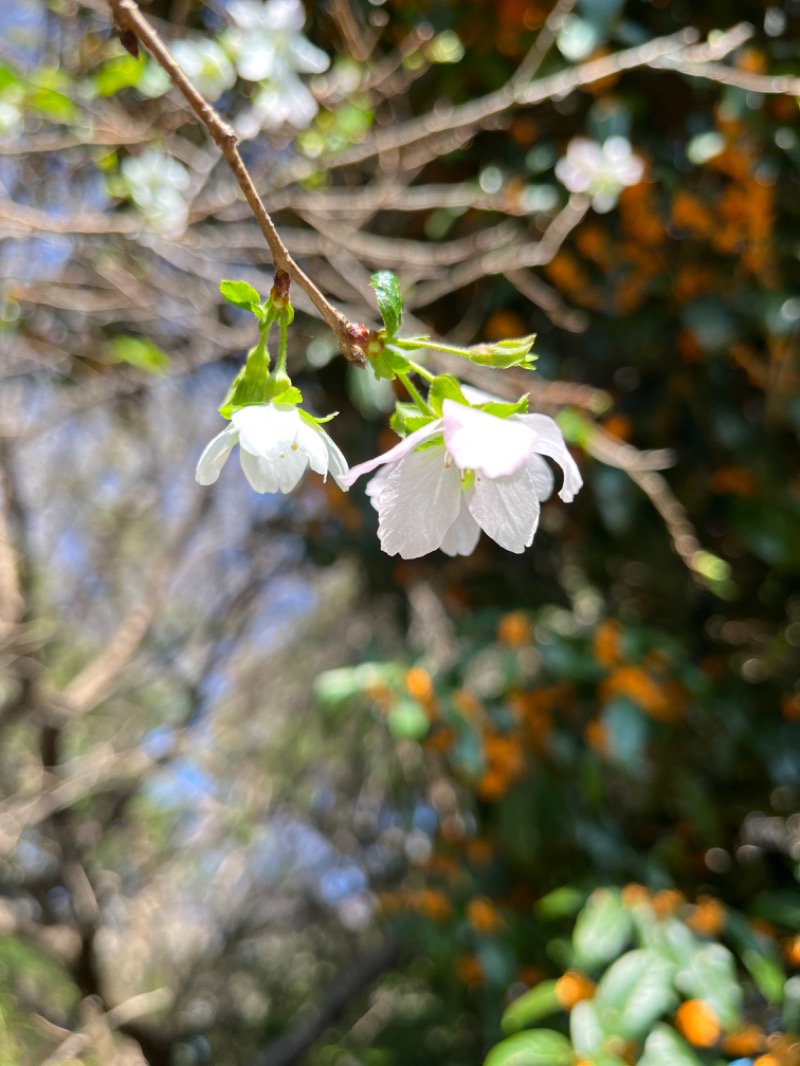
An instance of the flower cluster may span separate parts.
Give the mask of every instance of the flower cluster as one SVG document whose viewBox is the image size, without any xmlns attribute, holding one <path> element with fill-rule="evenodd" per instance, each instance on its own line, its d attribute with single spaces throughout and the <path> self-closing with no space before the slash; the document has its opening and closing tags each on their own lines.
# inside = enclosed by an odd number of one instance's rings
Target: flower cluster
<svg viewBox="0 0 800 1066">
<path fill-rule="evenodd" d="M 507 550 L 519 553 L 531 545 L 538 525 L 541 504 L 554 490 L 554 475 L 545 458 L 556 462 L 563 472 L 561 499 L 569 503 L 583 485 L 578 467 L 567 449 L 562 432 L 551 417 L 527 412 L 527 397 L 511 405 L 462 385 L 450 375 L 434 376 L 408 358 L 408 351 L 441 346 L 423 337 L 401 339 L 402 305 L 395 276 L 384 273 L 373 278 L 385 329 L 368 335 L 366 350 L 376 377 L 400 380 L 414 403 L 398 404 L 391 423 L 402 439 L 385 453 L 350 469 L 341 451 L 316 419 L 299 406 L 303 398 L 286 375 L 286 330 L 293 316 L 288 297 L 288 276 L 279 274 L 269 298 L 262 302 L 258 293 L 244 282 L 222 282 L 222 293 L 234 304 L 252 311 L 259 320 L 261 339 L 234 382 L 219 412 L 232 422 L 207 445 L 197 465 L 196 478 L 203 486 L 216 482 L 235 444 L 239 443 L 241 466 L 251 486 L 259 493 L 292 491 L 308 467 L 347 490 L 360 476 L 377 471 L 365 489 L 379 515 L 379 535 L 383 551 L 410 560 L 440 549 L 448 555 L 468 555 L 475 549 L 481 530 Z M 482 364 L 500 366 L 532 366 L 532 337 L 469 349 L 448 349 Z M 266 340 L 273 322 L 279 325 L 281 341 L 277 366 L 272 372 Z M 412 372 L 428 385 L 427 400 L 409 378 Z"/>
<path fill-rule="evenodd" d="M 644 164 L 632 151 L 630 143 L 624 136 L 614 136 L 607 139 L 602 145 L 587 138 L 576 137 L 569 143 L 566 154 L 556 165 L 555 172 L 558 179 L 569 192 L 589 195 L 595 212 L 606 213 L 614 207 L 623 187 L 636 185 L 640 182 L 644 173 Z"/>
</svg>

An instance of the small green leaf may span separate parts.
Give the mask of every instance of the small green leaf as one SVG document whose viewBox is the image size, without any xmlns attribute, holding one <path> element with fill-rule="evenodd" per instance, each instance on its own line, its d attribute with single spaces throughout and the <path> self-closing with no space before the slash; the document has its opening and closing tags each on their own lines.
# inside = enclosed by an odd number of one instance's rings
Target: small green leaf
<svg viewBox="0 0 800 1066">
<path fill-rule="evenodd" d="M 142 74 L 145 62 L 144 54 L 138 59 L 130 55 L 113 57 L 101 66 L 94 76 L 94 87 L 98 95 L 102 97 L 109 97 L 126 88 L 136 86 Z"/>
<path fill-rule="evenodd" d="M 261 302 L 261 297 L 255 288 L 245 281 L 223 280 L 220 284 L 220 292 L 225 299 L 235 306 L 254 312 Z"/>
<path fill-rule="evenodd" d="M 573 934 L 573 943 L 575 950 L 575 964 L 582 969 L 591 970 L 619 955 L 629 941 L 632 933 L 632 924 L 630 915 L 622 903 L 620 891 L 610 889 L 597 889 L 590 897 L 585 908 L 578 916 Z"/>
<path fill-rule="evenodd" d="M 389 728 L 393 735 L 401 739 L 419 740 L 428 733 L 430 726 L 430 721 L 423 707 L 411 698 L 399 701 L 388 711 L 387 720 Z"/>
<path fill-rule="evenodd" d="M 576 888 L 569 886 L 564 886 L 553 891 L 541 898 L 535 905 L 534 909 L 536 914 L 544 920 L 549 920 L 572 917 L 580 910 L 586 899 L 586 893 Z"/>
<path fill-rule="evenodd" d="M 403 317 L 403 305 L 398 281 L 395 275 L 387 270 L 372 275 L 371 285 L 375 291 L 380 312 L 385 326 L 388 339 L 393 339 L 398 335 L 402 327 Z"/>
<path fill-rule="evenodd" d="M 463 405 L 467 402 L 458 381 L 454 376 L 446 374 L 435 377 L 430 386 L 429 395 L 429 402 L 436 414 L 441 416 L 443 403 L 446 398 Z"/>
<path fill-rule="evenodd" d="M 391 429 L 401 437 L 406 436 L 433 420 L 430 416 L 424 414 L 413 404 L 397 402 L 394 413 L 390 416 L 389 423 Z"/>
<path fill-rule="evenodd" d="M 644 1052 L 638 1061 L 638 1066 L 701 1066 L 700 1061 L 688 1045 L 672 1028 L 662 1024 L 656 1027 L 647 1038 L 644 1047 Z"/>
<path fill-rule="evenodd" d="M 737 980 L 734 958 L 727 948 L 716 943 L 705 945 L 696 951 L 688 967 L 680 970 L 675 979 L 676 987 L 688 998 L 702 999 L 708 1004 L 724 1028 L 734 1028 L 740 1020 L 742 993 Z"/>
<path fill-rule="evenodd" d="M 529 397 L 526 393 L 521 399 L 514 403 L 507 403 L 496 401 L 490 401 L 476 406 L 481 410 L 498 417 L 507 417 L 513 414 L 528 413 Z"/>
<path fill-rule="evenodd" d="M 484 365 L 502 369 L 518 366 L 530 370 L 538 357 L 530 351 L 537 336 L 534 334 L 519 338 L 512 338 L 496 342 L 492 344 L 481 344 L 467 350 L 467 354 L 471 361 L 479 365 Z"/>
<path fill-rule="evenodd" d="M 592 1055 L 602 1045 L 605 1035 L 601 1023 L 597 1006 L 591 1000 L 584 1000 L 575 1004 L 570 1013 L 570 1035 L 576 1052 L 582 1055 Z"/>
<path fill-rule="evenodd" d="M 650 949 L 636 949 L 625 954 L 610 966 L 598 985 L 594 1000 L 606 1034 L 629 1040 L 642 1038 L 660 1016 L 675 1006 L 678 999 L 673 987 L 675 968 L 673 964 Z"/>
<path fill-rule="evenodd" d="M 521 995 L 513 1001 L 503 1014 L 501 1025 L 504 1032 L 511 1033 L 529 1026 L 543 1017 L 560 1009 L 555 992 L 556 980 L 545 980 Z"/>
<path fill-rule="evenodd" d="M 131 336 L 118 336 L 108 342 L 106 350 L 111 361 L 126 363 L 135 367 L 157 374 L 163 373 L 170 367 L 170 360 L 167 354 L 152 342 L 145 338 L 139 338 Z"/>
<path fill-rule="evenodd" d="M 497 1044 L 485 1058 L 484 1066 L 569 1066 L 574 1057 L 572 1046 L 569 1040 L 559 1032 L 548 1030 L 539 1030 L 518 1033 Z"/>
</svg>

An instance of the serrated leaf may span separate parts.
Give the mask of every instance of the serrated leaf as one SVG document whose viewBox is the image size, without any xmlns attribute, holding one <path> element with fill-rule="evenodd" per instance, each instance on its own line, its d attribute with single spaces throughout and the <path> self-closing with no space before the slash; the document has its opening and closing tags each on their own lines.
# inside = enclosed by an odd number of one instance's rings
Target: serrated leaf
<svg viewBox="0 0 800 1066">
<path fill-rule="evenodd" d="M 591 1055 L 598 1049 L 603 1042 L 605 1033 L 595 1003 L 589 1000 L 584 1000 L 575 1004 L 570 1014 L 570 1034 L 575 1051 L 582 1055 Z"/>
<path fill-rule="evenodd" d="M 625 1039 L 639 1039 L 647 1033 L 656 1019 L 676 1005 L 678 999 L 673 986 L 676 966 L 650 949 L 636 949 L 625 954 L 608 969 L 599 983 L 594 1001 L 603 1020 L 605 1033 Z"/>
<path fill-rule="evenodd" d="M 518 1033 L 506 1039 L 492 1049 L 485 1059 L 484 1066 L 569 1066 L 574 1057 L 571 1042 L 562 1034 L 549 1029 Z"/>
<path fill-rule="evenodd" d="M 676 987 L 688 998 L 701 999 L 707 1003 L 724 1028 L 733 1028 L 740 1020 L 742 993 L 738 983 L 733 956 L 723 945 L 714 943 L 705 945 L 695 952 L 689 966 L 679 970 L 675 979 Z"/>
<path fill-rule="evenodd" d="M 107 345 L 108 357 L 115 362 L 122 362 L 156 374 L 164 373 L 170 367 L 170 360 L 168 355 L 150 340 L 131 336 L 119 336 L 110 340 Z"/>
<path fill-rule="evenodd" d="M 513 1033 L 528 1026 L 560 1008 L 555 992 L 556 980 L 546 980 L 521 995 L 513 1001 L 503 1014 L 501 1025 L 504 1032 Z"/>
<path fill-rule="evenodd" d="M 665 1025 L 658 1025 L 648 1037 L 644 1046 L 644 1051 L 638 1062 L 638 1066 L 701 1066 L 700 1060 L 696 1056 L 687 1043 L 672 1029 Z"/>
<path fill-rule="evenodd" d="M 261 297 L 255 288 L 245 281 L 223 280 L 220 284 L 220 293 L 230 303 L 240 308 L 255 312 L 256 307 L 261 304 Z"/>
<path fill-rule="evenodd" d="M 373 275 L 370 283 L 376 294 L 378 305 L 384 324 L 388 339 L 392 339 L 398 335 L 402 327 L 403 317 L 403 306 L 398 279 L 391 271 L 383 271 Z"/>
<path fill-rule="evenodd" d="M 529 397 L 527 393 L 515 403 L 505 403 L 497 401 L 491 401 L 477 405 L 479 409 L 487 413 L 500 417 L 507 417 L 513 414 L 527 413 L 529 405 Z"/>
<path fill-rule="evenodd" d="M 585 908 L 578 916 L 573 934 L 573 943 L 575 950 L 575 964 L 579 969 L 591 970 L 619 955 L 629 941 L 632 933 L 632 924 L 630 914 L 624 906 L 619 891 L 610 889 L 597 889 L 590 897 Z"/>
<path fill-rule="evenodd" d="M 446 398 L 463 405 L 466 401 L 458 381 L 454 376 L 447 374 L 436 376 L 430 386 L 428 400 L 436 414 L 441 416 L 443 403 Z"/>
</svg>

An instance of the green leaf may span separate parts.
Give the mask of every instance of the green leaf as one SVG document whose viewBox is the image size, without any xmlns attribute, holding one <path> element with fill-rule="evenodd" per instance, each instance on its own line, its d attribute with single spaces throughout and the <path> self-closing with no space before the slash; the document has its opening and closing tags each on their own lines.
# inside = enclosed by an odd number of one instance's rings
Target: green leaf
<svg viewBox="0 0 800 1066">
<path fill-rule="evenodd" d="M 393 413 L 390 417 L 389 422 L 390 427 L 398 436 L 403 437 L 418 429 L 432 421 L 431 416 L 423 414 L 414 404 L 398 402 Z"/>
<path fill-rule="evenodd" d="M 94 75 L 94 87 L 98 95 L 102 97 L 109 97 L 126 88 L 136 86 L 142 74 L 145 62 L 144 54 L 137 59 L 132 55 L 116 56 L 104 63 Z"/>
<path fill-rule="evenodd" d="M 675 979 L 676 987 L 688 998 L 703 999 L 712 1010 L 724 1028 L 733 1028 L 740 1020 L 742 993 L 737 980 L 734 958 L 728 949 L 717 943 L 705 944 L 695 952 L 689 967 L 680 969 Z"/>
<path fill-rule="evenodd" d="M 430 721 L 423 707 L 413 699 L 408 698 L 399 701 L 389 711 L 387 715 L 387 721 L 391 734 L 400 739 L 419 740 L 427 734 L 430 728 Z"/>
<path fill-rule="evenodd" d="M 346 702 L 352 698 L 375 686 L 389 686 L 398 682 L 404 671 L 397 663 L 366 662 L 357 666 L 334 669 L 320 673 L 314 683 L 314 691 L 316 698 L 329 707 L 334 707 Z"/>
<path fill-rule="evenodd" d="M 225 299 L 235 306 L 254 312 L 261 302 L 261 297 L 255 288 L 245 281 L 223 280 L 220 284 L 220 292 Z"/>
<path fill-rule="evenodd" d="M 441 416 L 443 403 L 446 398 L 463 405 L 467 403 L 458 381 L 453 375 L 445 374 L 434 378 L 429 391 L 429 402 L 437 415 Z"/>
<path fill-rule="evenodd" d="M 555 994 L 556 980 L 546 980 L 521 995 L 513 1001 L 503 1014 L 501 1025 L 504 1032 L 512 1033 L 529 1026 L 543 1017 L 561 1009 Z"/>
<path fill-rule="evenodd" d="M 371 285 L 375 291 L 380 312 L 385 326 L 388 339 L 393 339 L 398 335 L 402 327 L 403 317 L 403 305 L 398 281 L 395 275 L 387 270 L 372 275 Z"/>
<path fill-rule="evenodd" d="M 645 1043 L 643 1055 L 638 1059 L 638 1066 L 701 1066 L 700 1061 L 685 1041 L 672 1029 L 665 1025 L 659 1025 L 650 1034 Z"/>
<path fill-rule="evenodd" d="M 779 1004 L 783 998 L 786 978 L 777 949 L 773 940 L 756 934 L 742 915 L 733 909 L 727 909 L 725 931 L 737 949 L 744 965 L 759 990 L 770 1004 Z"/>
<path fill-rule="evenodd" d="M 145 338 L 139 338 L 131 336 L 119 336 L 110 340 L 106 347 L 108 358 L 115 362 L 122 362 L 155 374 L 163 373 L 170 367 L 170 360 L 167 354 L 152 342 Z"/>
<path fill-rule="evenodd" d="M 506 403 L 498 401 L 491 401 L 477 405 L 479 409 L 487 413 L 500 417 L 507 417 L 513 414 L 528 413 L 529 397 L 526 393 L 521 399 L 514 403 Z"/>
<path fill-rule="evenodd" d="M 639 1039 L 647 1033 L 656 1019 L 676 1005 L 678 999 L 673 987 L 675 965 L 650 949 L 636 949 L 625 954 L 609 968 L 599 983 L 594 1001 L 606 1033 L 626 1039 Z"/>
<path fill-rule="evenodd" d="M 597 1007 L 592 1001 L 584 1000 L 575 1004 L 570 1014 L 570 1034 L 575 1051 L 582 1055 L 592 1055 L 604 1041 L 604 1028 L 601 1023 Z"/>
<path fill-rule="evenodd" d="M 564 886 L 553 891 L 543 897 L 535 904 L 534 911 L 542 920 L 551 920 L 572 917 L 580 910 L 586 899 L 586 892 L 570 886 Z"/>
<path fill-rule="evenodd" d="M 571 1043 L 563 1034 L 550 1030 L 537 1030 L 537 1031 L 517 1033 L 498 1044 L 490 1051 L 485 1060 L 484 1066 L 569 1066 L 574 1057 Z"/>
<path fill-rule="evenodd" d="M 586 906 L 577 919 L 573 935 L 573 943 L 575 950 L 575 963 L 578 968 L 592 970 L 618 956 L 630 940 L 632 929 L 631 916 L 622 903 L 620 891 L 611 889 L 597 889 L 590 897 Z"/>
</svg>

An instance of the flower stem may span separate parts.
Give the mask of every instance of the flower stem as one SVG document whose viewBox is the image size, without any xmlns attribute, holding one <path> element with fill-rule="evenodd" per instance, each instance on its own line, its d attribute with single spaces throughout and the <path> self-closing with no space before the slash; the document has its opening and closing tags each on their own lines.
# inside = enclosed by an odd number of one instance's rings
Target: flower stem
<svg viewBox="0 0 800 1066">
<path fill-rule="evenodd" d="M 432 413 L 432 410 L 427 402 L 425 401 L 420 393 L 410 380 L 408 374 L 399 373 L 397 376 L 420 411 L 426 414 Z"/>
<path fill-rule="evenodd" d="M 288 330 L 288 326 L 284 317 L 279 322 L 280 337 L 279 342 L 279 349 L 276 366 L 275 374 L 286 374 L 288 347 L 287 340 Z"/>
<path fill-rule="evenodd" d="M 417 374 L 429 383 L 433 381 L 435 377 L 435 375 L 419 364 L 409 359 L 408 361 L 411 367 Z"/>
</svg>

